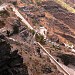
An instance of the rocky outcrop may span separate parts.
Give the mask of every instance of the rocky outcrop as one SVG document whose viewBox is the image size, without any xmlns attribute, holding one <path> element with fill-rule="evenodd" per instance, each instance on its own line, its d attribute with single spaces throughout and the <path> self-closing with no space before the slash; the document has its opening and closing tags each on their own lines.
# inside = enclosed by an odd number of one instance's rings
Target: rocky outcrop
<svg viewBox="0 0 75 75">
<path fill-rule="evenodd" d="M 65 65 L 69 65 L 70 64 L 75 66 L 75 56 L 74 55 L 66 54 L 58 54 L 57 57 L 59 57 Z"/>
<path fill-rule="evenodd" d="M 0 75 L 28 75 L 28 74 L 27 66 L 25 65 L 23 65 L 23 58 L 18 54 L 18 50 L 14 50 L 12 53 L 11 49 L 11 45 L 6 41 L 6 39 L 4 35 L 0 35 Z"/>
<path fill-rule="evenodd" d="M 46 65 L 42 66 L 42 72 L 46 74 L 53 72 L 52 71 L 51 67 Z"/>
</svg>

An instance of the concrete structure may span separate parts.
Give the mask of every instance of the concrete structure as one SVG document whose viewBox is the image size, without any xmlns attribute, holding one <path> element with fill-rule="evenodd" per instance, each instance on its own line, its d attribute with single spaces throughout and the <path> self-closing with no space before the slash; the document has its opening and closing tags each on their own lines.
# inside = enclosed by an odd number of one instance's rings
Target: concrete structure
<svg viewBox="0 0 75 75">
<path fill-rule="evenodd" d="M 40 27 L 38 31 L 40 34 L 44 36 L 44 39 L 46 39 L 47 31 L 48 30 L 44 27 Z"/>
<path fill-rule="evenodd" d="M 0 11 L 5 11 L 3 10 L 7 8 L 7 5 L 6 4 L 2 4 L 0 7 Z"/>
</svg>

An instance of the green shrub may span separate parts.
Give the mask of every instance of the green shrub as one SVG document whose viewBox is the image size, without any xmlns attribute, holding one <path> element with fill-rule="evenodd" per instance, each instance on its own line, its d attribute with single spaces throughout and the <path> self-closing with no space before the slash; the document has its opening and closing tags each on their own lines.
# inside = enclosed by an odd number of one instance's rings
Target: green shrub
<svg viewBox="0 0 75 75">
<path fill-rule="evenodd" d="M 45 44 L 45 41 L 43 35 L 37 34 L 36 34 L 35 38 L 37 42 L 40 42 L 41 44 Z"/>
<path fill-rule="evenodd" d="M 33 22 L 34 25 L 36 25 L 40 23 L 34 18 L 32 22 Z"/>
<path fill-rule="evenodd" d="M 14 5 L 17 5 L 17 1 L 15 1 L 11 3 Z"/>
<path fill-rule="evenodd" d="M 5 17 L 6 17 L 10 16 L 10 13 L 6 10 L 2 11 L 0 11 L 0 16 Z"/>
<path fill-rule="evenodd" d="M 30 31 L 34 36 L 35 32 L 34 30 L 30 30 Z"/>
<path fill-rule="evenodd" d="M 13 33 L 16 34 L 19 32 L 19 29 L 17 25 L 14 25 L 13 28 Z"/>
</svg>

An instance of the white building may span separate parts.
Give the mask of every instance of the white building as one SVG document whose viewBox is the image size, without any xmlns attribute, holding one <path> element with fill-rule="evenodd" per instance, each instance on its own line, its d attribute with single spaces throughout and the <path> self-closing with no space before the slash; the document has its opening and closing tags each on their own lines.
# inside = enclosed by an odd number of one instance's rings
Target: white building
<svg viewBox="0 0 75 75">
<path fill-rule="evenodd" d="M 48 30 L 44 27 L 40 27 L 38 31 L 40 34 L 44 36 L 44 39 L 46 39 L 47 31 Z"/>
</svg>

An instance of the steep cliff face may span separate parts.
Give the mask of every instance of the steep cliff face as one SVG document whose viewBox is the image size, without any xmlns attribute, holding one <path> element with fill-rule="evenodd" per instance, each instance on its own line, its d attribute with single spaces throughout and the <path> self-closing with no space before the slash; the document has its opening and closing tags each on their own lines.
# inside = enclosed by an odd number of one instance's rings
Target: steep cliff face
<svg viewBox="0 0 75 75">
<path fill-rule="evenodd" d="M 28 73 L 27 66 L 23 64 L 23 58 L 18 54 L 18 50 L 16 50 L 12 52 L 11 49 L 11 45 L 5 40 L 7 40 L 5 36 L 0 34 L 0 74 L 3 75 L 30 75 Z"/>
</svg>

